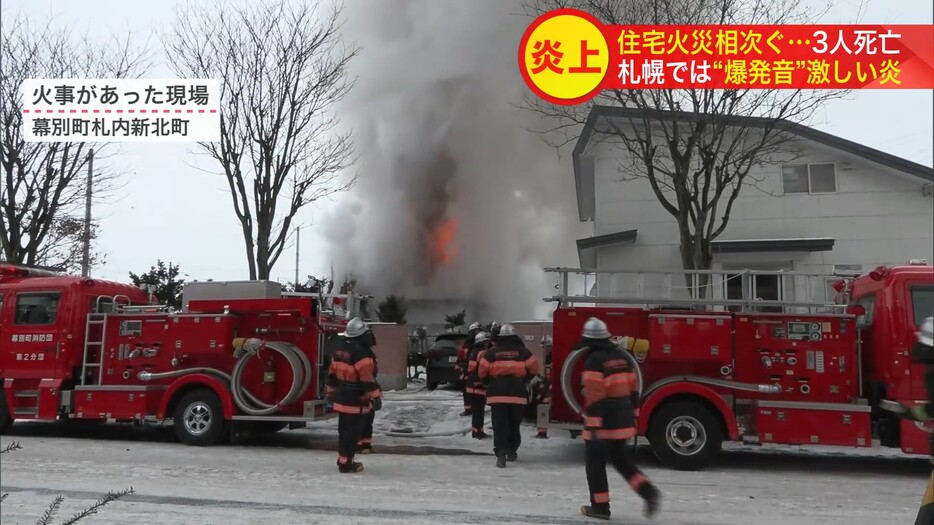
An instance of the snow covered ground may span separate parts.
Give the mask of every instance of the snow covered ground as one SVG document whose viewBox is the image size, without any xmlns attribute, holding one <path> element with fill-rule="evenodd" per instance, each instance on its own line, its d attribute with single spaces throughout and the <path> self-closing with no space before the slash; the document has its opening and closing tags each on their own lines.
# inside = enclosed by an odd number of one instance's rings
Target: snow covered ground
<svg viewBox="0 0 934 525">
<path fill-rule="evenodd" d="M 33 524 L 56 494 L 66 498 L 59 515 L 63 518 L 93 502 L 105 492 L 132 486 L 136 493 L 110 505 L 85 523 L 209 524 L 298 523 L 355 524 L 567 524 L 587 522 L 577 511 L 587 501 L 582 442 L 557 433 L 546 440 L 533 439 L 535 428 L 527 426 L 519 461 L 503 471 L 494 467 L 490 440 L 480 442 L 458 433 L 468 431 L 469 419 L 457 416 L 462 408 L 458 393 L 442 390 L 428 392 L 413 389 L 389 394 L 377 418 L 374 454 L 360 458 L 367 470 L 354 476 L 337 474 L 334 421 L 260 438 L 244 438 L 229 447 L 197 448 L 177 444 L 169 427 L 96 426 L 68 424 L 19 424 L 1 442 L 19 441 L 24 449 L 3 455 L 0 464 L 0 488 L 11 495 L 0 506 L 0 523 Z M 642 466 L 664 492 L 663 512 L 655 522 L 665 524 L 739 525 L 912 524 L 930 467 L 925 459 L 903 457 L 896 451 L 832 449 L 788 449 L 729 446 L 715 467 L 703 472 L 677 472 L 661 468 L 646 450 L 639 455 Z M 611 474 L 611 501 L 616 523 L 645 524 L 639 503 L 623 480 Z M 383 432 L 407 430 L 437 437 L 388 437 Z"/>
</svg>

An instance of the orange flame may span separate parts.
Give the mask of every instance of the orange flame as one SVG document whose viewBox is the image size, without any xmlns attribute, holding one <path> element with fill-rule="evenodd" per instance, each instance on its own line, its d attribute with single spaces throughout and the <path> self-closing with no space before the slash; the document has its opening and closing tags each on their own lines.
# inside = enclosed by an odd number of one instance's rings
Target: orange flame
<svg viewBox="0 0 934 525">
<path fill-rule="evenodd" d="M 452 244 L 457 234 L 458 222 L 455 218 L 450 218 L 435 226 L 431 235 L 431 257 L 436 266 L 450 263 L 453 257 L 456 253 Z"/>
</svg>

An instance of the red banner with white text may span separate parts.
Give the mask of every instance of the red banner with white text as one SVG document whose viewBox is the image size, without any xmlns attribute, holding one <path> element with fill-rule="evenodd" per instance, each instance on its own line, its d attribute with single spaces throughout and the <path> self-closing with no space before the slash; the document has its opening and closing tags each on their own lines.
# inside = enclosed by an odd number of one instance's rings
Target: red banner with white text
<svg viewBox="0 0 934 525">
<path fill-rule="evenodd" d="M 604 26 L 589 14 L 573 9 L 561 9 L 541 16 L 527 28 L 519 50 L 519 67 L 530 88 L 541 97 L 554 103 L 575 104 L 588 100 L 604 89 L 934 89 L 934 25 L 875 25 L 623 26 Z"/>
</svg>

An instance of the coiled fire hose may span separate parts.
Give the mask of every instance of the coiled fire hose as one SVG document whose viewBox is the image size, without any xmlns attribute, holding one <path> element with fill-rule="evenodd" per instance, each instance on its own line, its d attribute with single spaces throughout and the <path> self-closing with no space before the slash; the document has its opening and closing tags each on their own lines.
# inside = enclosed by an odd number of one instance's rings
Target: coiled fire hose
<svg viewBox="0 0 934 525">
<path fill-rule="evenodd" d="M 673 376 L 653 384 L 648 393 L 650 393 L 667 384 L 684 381 L 737 390 L 770 394 L 776 394 L 782 392 L 781 386 L 777 384 L 759 384 L 745 383 L 729 380 L 702 377 L 698 376 Z M 572 374 L 579 359 L 589 351 L 590 347 L 584 347 L 572 352 L 562 366 L 560 381 L 563 399 L 576 413 L 583 415 L 583 411 L 572 392 Z M 642 399 L 644 392 L 643 377 L 641 369 L 634 357 L 629 351 L 622 352 L 637 376 L 637 391 Z M 643 341 L 625 337 L 621 345 L 624 350 L 631 350 L 633 345 L 646 344 L 649 342 L 639 343 Z"/>
<path fill-rule="evenodd" d="M 158 373 L 143 371 L 138 374 L 138 378 L 143 381 L 160 380 L 199 372 L 203 372 L 219 376 L 230 382 L 233 400 L 242 411 L 250 415 L 259 416 L 270 415 L 278 411 L 280 407 L 294 402 L 306 392 L 310 384 L 312 376 L 312 368 L 309 358 L 297 347 L 289 343 L 276 341 L 266 342 L 253 338 L 248 339 L 238 339 L 234 341 L 236 362 L 230 375 L 218 369 L 206 367 L 197 367 Z M 293 378 L 291 387 L 282 400 L 274 404 L 269 404 L 259 399 L 245 388 L 242 383 L 242 375 L 247 363 L 263 349 L 273 350 L 283 356 L 290 365 Z"/>
<path fill-rule="evenodd" d="M 583 410 L 572 391 L 572 374 L 576 365 L 580 358 L 590 352 L 590 347 L 584 347 L 572 352 L 564 362 L 561 371 L 560 382 L 563 399 L 577 414 L 583 415 Z M 632 355 L 627 351 L 622 352 L 636 376 L 637 380 L 637 391 L 641 396 L 643 392 L 643 375 L 638 363 Z M 624 338 L 623 347 L 625 350 L 633 339 L 628 338 Z"/>
</svg>

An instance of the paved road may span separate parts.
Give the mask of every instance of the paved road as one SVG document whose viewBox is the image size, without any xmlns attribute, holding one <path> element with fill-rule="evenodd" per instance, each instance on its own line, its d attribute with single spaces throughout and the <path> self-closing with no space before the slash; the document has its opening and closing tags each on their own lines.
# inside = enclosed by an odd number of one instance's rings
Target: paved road
<svg viewBox="0 0 934 525">
<path fill-rule="evenodd" d="M 19 441 L 24 449 L 4 455 L 0 469 L 2 490 L 11 494 L 2 505 L 2 523 L 34 523 L 48 502 L 59 493 L 66 498 L 60 514 L 65 517 L 107 491 L 133 486 L 136 493 L 105 508 L 88 523 L 219 524 L 277 523 L 420 524 L 441 523 L 566 524 L 583 522 L 576 509 L 587 500 L 580 443 L 527 440 L 519 462 L 507 470 L 494 469 L 491 455 L 479 455 L 475 441 L 456 437 L 431 446 L 431 439 L 382 446 L 381 453 L 365 458 L 366 471 L 358 475 L 339 475 L 335 466 L 332 439 L 307 431 L 289 431 L 232 446 L 196 448 L 173 443 L 171 429 L 116 426 L 18 424 L 1 442 Z M 664 513 L 658 523 L 718 525 L 779 524 L 844 524 L 911 523 L 929 465 L 922 459 L 761 454 L 755 451 L 726 452 L 716 468 L 704 472 L 684 473 L 661 469 L 643 454 L 643 464 L 665 492 Z M 611 481 L 615 520 L 642 524 L 638 503 L 621 479 Z"/>
</svg>

